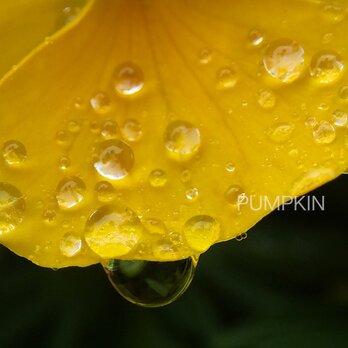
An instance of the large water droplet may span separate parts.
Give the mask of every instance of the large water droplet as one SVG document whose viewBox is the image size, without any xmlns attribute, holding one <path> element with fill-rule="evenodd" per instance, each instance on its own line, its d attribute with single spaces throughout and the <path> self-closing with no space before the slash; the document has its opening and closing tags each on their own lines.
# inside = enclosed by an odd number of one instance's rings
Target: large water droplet
<svg viewBox="0 0 348 348">
<path fill-rule="evenodd" d="M 119 140 L 114 139 L 102 142 L 99 146 L 99 152 L 94 161 L 94 166 L 98 173 L 104 177 L 113 180 L 119 180 L 127 176 L 130 172 L 133 167 L 134 163 L 134 155 L 132 149 L 125 143 Z"/>
<path fill-rule="evenodd" d="M 22 223 L 24 217 L 25 207 L 25 201 L 21 192 L 17 188 L 10 184 L 1 182 L 0 185 L 0 235 L 10 232 L 16 228 L 16 226 Z"/>
<path fill-rule="evenodd" d="M 310 75 L 318 82 L 324 84 L 331 83 L 337 80 L 340 76 L 344 68 L 344 64 L 339 56 L 335 51 L 329 50 L 325 50 L 319 52 L 313 56 L 311 63 L 310 70 Z"/>
<path fill-rule="evenodd" d="M 11 166 L 16 166 L 21 164 L 26 160 L 27 156 L 27 152 L 25 146 L 20 142 L 15 140 L 11 140 L 4 143 L 3 145 L 1 154 L 6 163 Z"/>
<path fill-rule="evenodd" d="M 62 179 L 58 185 L 56 191 L 56 197 L 58 205 L 62 209 L 70 209 L 75 207 L 84 199 L 86 190 L 86 186 L 84 182 L 79 178 L 74 176 L 75 177 L 70 177 Z"/>
<path fill-rule="evenodd" d="M 114 88 L 117 93 L 122 96 L 130 96 L 135 94 L 139 92 L 143 88 L 144 84 L 144 79 L 142 70 L 136 65 L 132 63 L 125 63 L 116 68 L 114 75 Z"/>
<path fill-rule="evenodd" d="M 109 261 L 104 267 L 110 281 L 119 294 L 127 300 L 137 305 L 145 307 L 159 307 L 167 305 L 178 299 L 188 288 L 194 276 L 195 270 L 195 263 L 190 257 L 189 259 L 170 262 L 162 262 L 140 261 L 136 260 L 132 261 L 114 260 Z"/>
<path fill-rule="evenodd" d="M 60 243 L 60 250 L 62 254 L 63 255 L 70 258 L 76 255 L 81 251 L 82 245 L 82 241 L 79 237 L 74 234 L 70 232 L 66 234 L 65 234 L 61 240 Z"/>
<path fill-rule="evenodd" d="M 93 212 L 87 221 L 85 235 L 85 239 L 89 247 L 98 255 L 103 258 L 108 259 L 116 258 L 127 254 L 138 244 L 143 232 L 143 227 L 137 215 L 130 209 L 126 207 L 115 205 L 106 205 Z"/>
<path fill-rule="evenodd" d="M 190 158 L 197 153 L 201 145 L 201 137 L 199 129 L 190 123 L 185 121 L 175 121 L 169 124 L 164 135 L 165 146 L 171 155 L 177 160 L 182 161 L 186 160 Z"/>
<path fill-rule="evenodd" d="M 205 215 L 199 215 L 201 216 L 196 216 L 188 220 L 185 224 L 183 231 L 186 240 L 189 246 L 193 249 L 201 253 L 206 251 L 211 245 L 215 243 L 219 236 L 220 232 L 220 226 L 218 222 L 213 218 L 209 216 Z"/>
<path fill-rule="evenodd" d="M 304 68 L 305 58 L 304 53 L 304 49 L 295 41 L 288 39 L 279 39 L 270 43 L 267 48 L 263 61 L 266 71 L 273 77 L 285 83 L 290 83 L 297 79 L 301 74 Z"/>
<path fill-rule="evenodd" d="M 326 121 L 322 121 L 314 128 L 313 132 L 313 136 L 316 142 L 320 144 L 328 144 L 332 143 L 335 139 L 336 137 L 336 133 L 335 129 L 332 124 Z"/>
</svg>

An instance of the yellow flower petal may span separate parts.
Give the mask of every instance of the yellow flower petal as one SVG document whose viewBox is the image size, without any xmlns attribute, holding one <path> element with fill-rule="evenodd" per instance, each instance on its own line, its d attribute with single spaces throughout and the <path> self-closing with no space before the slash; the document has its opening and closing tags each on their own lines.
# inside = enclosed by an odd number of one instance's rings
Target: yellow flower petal
<svg viewBox="0 0 348 348">
<path fill-rule="evenodd" d="M 247 230 L 273 209 L 271 205 L 257 210 L 245 203 L 249 197 L 267 197 L 272 204 L 279 197 L 300 195 L 338 176 L 348 165 L 347 130 L 342 114 L 348 111 L 344 89 L 347 84 L 348 45 L 345 34 L 348 30 L 346 2 L 342 9 L 322 2 L 281 0 L 211 1 L 146 1 L 106 0 L 93 2 L 85 15 L 78 23 L 35 51 L 15 72 L 2 81 L 0 87 L 1 141 L 4 145 L 0 173 L 1 182 L 0 241 L 16 252 L 43 266 L 58 267 L 73 265 L 85 266 L 109 258 L 163 260 L 175 260 L 204 252 L 213 243 L 234 238 Z"/>
</svg>

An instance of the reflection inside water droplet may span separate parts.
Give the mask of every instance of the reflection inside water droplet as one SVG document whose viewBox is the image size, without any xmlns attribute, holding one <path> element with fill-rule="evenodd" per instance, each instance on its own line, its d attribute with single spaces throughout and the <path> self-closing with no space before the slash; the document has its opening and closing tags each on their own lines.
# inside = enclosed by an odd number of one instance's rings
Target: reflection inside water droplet
<svg viewBox="0 0 348 348">
<path fill-rule="evenodd" d="M 173 302 L 181 296 L 188 288 L 194 276 L 196 263 L 192 257 L 188 259 L 170 262 L 157 262 L 137 260 L 130 261 L 126 260 L 110 260 L 103 266 L 111 283 L 120 295 L 130 302 L 142 307 L 159 307 L 167 305 Z"/>
</svg>

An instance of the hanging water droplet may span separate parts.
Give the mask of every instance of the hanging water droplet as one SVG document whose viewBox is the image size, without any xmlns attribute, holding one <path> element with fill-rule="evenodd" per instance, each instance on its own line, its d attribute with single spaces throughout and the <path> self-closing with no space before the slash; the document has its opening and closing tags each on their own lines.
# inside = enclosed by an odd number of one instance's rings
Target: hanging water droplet
<svg viewBox="0 0 348 348">
<path fill-rule="evenodd" d="M 120 295 L 130 302 L 142 307 L 159 307 L 167 305 L 178 299 L 188 288 L 194 276 L 195 270 L 195 263 L 193 259 L 189 259 L 170 262 L 133 261 L 119 260 L 111 260 L 107 262 L 104 268 L 111 283 Z"/>
<path fill-rule="evenodd" d="M 263 89 L 259 91 L 257 95 L 257 101 L 260 106 L 265 109 L 270 109 L 274 107 L 276 102 L 276 98 L 274 93 L 270 90 Z"/>
<path fill-rule="evenodd" d="M 156 169 L 151 172 L 149 176 L 149 181 L 152 187 L 156 187 L 156 188 L 165 186 L 167 182 L 167 177 L 166 173 L 162 170 L 160 169 Z"/>
<path fill-rule="evenodd" d="M 199 196 L 199 191 L 196 187 L 192 187 L 187 190 L 186 189 L 185 195 L 187 199 L 188 200 L 192 202 L 197 200 Z"/>
<path fill-rule="evenodd" d="M 326 121 L 322 121 L 318 123 L 318 125 L 314 128 L 313 132 L 313 136 L 316 142 L 320 144 L 329 144 L 333 142 L 334 141 L 336 137 L 336 133 L 335 129 L 332 124 Z"/>
<path fill-rule="evenodd" d="M 21 224 L 24 218 L 25 206 L 25 201 L 21 192 L 17 188 L 12 185 L 8 183 L 0 182 L 0 236 L 4 234 L 8 233 L 14 230 L 17 226 L 17 225 Z"/>
<path fill-rule="evenodd" d="M 86 190 L 86 186 L 84 182 L 79 178 L 74 176 L 75 177 L 70 177 L 62 179 L 58 185 L 56 191 L 56 197 L 58 205 L 62 209 L 70 209 L 76 207 L 84 199 Z"/>
<path fill-rule="evenodd" d="M 263 35 L 260 31 L 256 29 L 253 29 L 248 32 L 248 41 L 249 41 L 251 45 L 256 47 L 261 45 L 264 41 L 264 39 Z"/>
<path fill-rule="evenodd" d="M 142 128 L 140 124 L 137 120 L 129 119 L 131 120 L 126 120 L 122 126 L 121 131 L 123 138 L 128 141 L 133 142 L 137 141 L 141 138 L 142 134 Z"/>
<path fill-rule="evenodd" d="M 165 132 L 164 137 L 165 145 L 170 155 L 172 155 L 176 160 L 183 161 L 190 159 L 193 155 L 197 153 L 201 145 L 201 137 L 199 129 L 190 123 L 185 121 L 175 121 L 169 124 Z"/>
<path fill-rule="evenodd" d="M 207 64 L 211 62 L 212 58 L 212 51 L 209 49 L 205 49 L 207 48 L 203 49 L 199 52 L 199 62 L 202 64 Z"/>
<path fill-rule="evenodd" d="M 111 108 L 111 104 L 109 96 L 104 92 L 100 91 L 99 90 L 90 100 L 90 104 L 94 111 L 99 114 L 105 114 L 109 112 Z"/>
<path fill-rule="evenodd" d="M 237 83 L 238 79 L 238 75 L 236 69 L 229 67 L 225 67 L 221 69 L 220 69 L 217 74 L 217 88 L 222 90 L 229 89 L 233 88 Z"/>
<path fill-rule="evenodd" d="M 325 50 L 319 52 L 313 56 L 310 67 L 310 74 L 314 80 L 322 84 L 326 84 L 331 83 L 337 80 L 341 75 L 344 68 L 344 63 L 336 52 L 331 50 Z"/>
<path fill-rule="evenodd" d="M 236 167 L 234 163 L 230 162 L 228 162 L 225 167 L 226 171 L 230 173 L 234 172 L 236 169 Z"/>
<path fill-rule="evenodd" d="M 143 227 L 137 215 L 130 209 L 124 206 L 112 205 L 106 205 L 93 212 L 86 223 L 85 238 L 88 245 L 96 254 L 105 259 L 110 259 L 122 256 L 128 254 L 138 243 L 143 233 Z"/>
<path fill-rule="evenodd" d="M 235 237 L 236 241 L 240 242 L 246 239 L 247 237 L 247 233 L 243 233 Z"/>
<path fill-rule="evenodd" d="M 263 61 L 266 71 L 273 77 L 285 83 L 290 83 L 298 79 L 302 72 L 303 72 L 305 60 L 304 49 L 295 41 L 288 39 L 279 39 L 270 43 L 267 48 Z"/>
<path fill-rule="evenodd" d="M 98 153 L 94 161 L 94 166 L 100 175 L 106 178 L 113 180 L 119 180 L 129 175 L 130 172 L 133 167 L 134 163 L 134 155 L 132 149 L 125 143 L 119 140 L 114 139 L 102 142 L 99 146 Z"/>
<path fill-rule="evenodd" d="M 114 75 L 114 88 L 117 93 L 122 96 L 130 96 L 135 94 L 139 92 L 143 88 L 144 84 L 144 79 L 142 70 L 136 65 L 132 63 L 125 63 L 116 68 Z"/>
<path fill-rule="evenodd" d="M 27 158 L 27 152 L 25 147 L 21 142 L 14 140 L 4 142 L 1 153 L 3 158 L 8 165 L 13 166 L 21 165 Z"/>
<path fill-rule="evenodd" d="M 268 135 L 271 141 L 275 143 L 283 143 L 290 139 L 292 135 L 295 128 L 295 126 L 291 124 L 283 123 L 279 123 L 281 124 L 277 124 L 270 128 Z"/>
<path fill-rule="evenodd" d="M 190 218 L 185 224 L 183 231 L 186 240 L 188 245 L 193 249 L 201 253 L 204 252 L 212 245 L 216 242 L 220 234 L 220 226 L 218 222 L 213 218 L 209 216 L 205 215 L 201 215 Z"/>
<path fill-rule="evenodd" d="M 81 238 L 70 232 L 66 234 L 65 234 L 61 240 L 60 243 L 60 250 L 62 254 L 63 255 L 70 258 L 76 256 L 81 250 L 82 246 L 82 242 Z"/>
<path fill-rule="evenodd" d="M 116 122 L 112 120 L 106 120 L 103 124 L 101 130 L 101 135 L 106 139 L 111 139 L 115 138 L 118 132 L 118 126 Z"/>
<path fill-rule="evenodd" d="M 112 184 L 106 181 L 101 181 L 96 184 L 95 190 L 97 194 L 97 197 L 100 202 L 102 202 L 106 203 L 111 201 L 114 200 L 115 196 L 115 190 Z"/>
<path fill-rule="evenodd" d="M 344 85 L 346 86 L 342 86 L 339 91 L 339 95 L 340 99 L 342 99 L 344 101 L 348 101 L 348 85 Z"/>
<path fill-rule="evenodd" d="M 340 110 L 335 110 L 332 115 L 332 124 L 338 127 L 344 127 L 347 125 L 348 121 L 348 113 L 344 111 Z"/>
</svg>

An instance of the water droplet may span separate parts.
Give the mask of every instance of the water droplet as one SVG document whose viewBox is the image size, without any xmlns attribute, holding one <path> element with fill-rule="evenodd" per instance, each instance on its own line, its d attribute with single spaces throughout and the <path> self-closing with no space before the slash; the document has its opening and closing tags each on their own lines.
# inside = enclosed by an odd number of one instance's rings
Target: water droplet
<svg viewBox="0 0 348 348">
<path fill-rule="evenodd" d="M 311 116 L 307 118 L 305 122 L 305 125 L 309 128 L 314 128 L 318 123 L 317 119 L 315 117 Z"/>
<path fill-rule="evenodd" d="M 251 45 L 256 47 L 261 45 L 264 41 L 264 39 L 263 35 L 260 31 L 256 29 L 253 29 L 248 32 L 248 41 L 249 41 Z"/>
<path fill-rule="evenodd" d="M 166 173 L 162 170 L 160 169 L 156 169 L 151 172 L 149 176 L 149 181 L 151 185 L 152 186 L 157 188 L 158 187 L 162 187 L 166 185 L 167 181 L 167 177 Z"/>
<path fill-rule="evenodd" d="M 42 216 L 45 222 L 49 224 L 51 224 L 56 220 L 57 216 L 57 214 L 55 210 L 53 209 L 47 209 L 43 212 Z"/>
<path fill-rule="evenodd" d="M 105 92 L 98 91 L 90 100 L 90 105 L 92 106 L 93 110 L 99 114 L 105 114 L 109 112 L 111 108 L 110 98 L 108 96 Z"/>
<path fill-rule="evenodd" d="M 101 181 L 96 184 L 95 191 L 96 191 L 98 200 L 105 203 L 110 202 L 115 199 L 115 190 L 112 184 L 106 181 Z"/>
<path fill-rule="evenodd" d="M 348 85 L 344 85 L 346 86 L 342 86 L 339 91 L 339 97 L 344 101 L 348 101 Z"/>
<path fill-rule="evenodd" d="M 216 242 L 220 234 L 220 226 L 218 222 L 213 218 L 209 216 L 205 215 L 199 215 L 201 216 L 196 216 L 188 220 L 185 224 L 183 231 L 186 240 L 189 246 L 193 249 L 199 252 L 204 252 L 212 245 Z"/>
<path fill-rule="evenodd" d="M 164 135 L 165 145 L 170 154 L 176 159 L 180 161 L 184 161 L 190 158 L 197 153 L 201 145 L 201 137 L 199 129 L 190 123 L 185 121 L 174 121 L 168 125 Z"/>
<path fill-rule="evenodd" d="M 257 95 L 257 101 L 260 106 L 265 109 L 270 109 L 274 107 L 276 102 L 276 97 L 274 93 L 270 90 L 267 90 L 263 89 L 259 91 Z"/>
<path fill-rule="evenodd" d="M 295 41 L 288 39 L 279 39 L 270 43 L 267 48 L 263 61 L 266 71 L 273 77 L 285 83 L 290 83 L 298 79 L 302 72 L 304 68 L 305 58 L 304 53 L 304 49 Z"/>
<path fill-rule="evenodd" d="M 99 146 L 99 153 L 95 159 L 94 166 L 100 175 L 106 178 L 113 180 L 119 180 L 129 175 L 130 172 L 133 167 L 134 163 L 134 155 L 132 149 L 125 143 L 119 140 L 114 139 L 102 142 Z"/>
<path fill-rule="evenodd" d="M 327 44 L 331 42 L 332 42 L 333 37 L 333 33 L 325 33 L 322 38 L 322 44 Z"/>
<path fill-rule="evenodd" d="M 128 141 L 133 142 L 137 141 L 141 138 L 142 134 L 142 128 L 139 122 L 135 120 L 131 119 L 126 121 L 125 121 L 123 125 L 122 124 L 121 132 L 124 139 Z"/>
<path fill-rule="evenodd" d="M 122 96 L 130 96 L 135 94 L 139 92 L 143 88 L 144 84 L 144 79 L 142 70 L 136 65 L 132 63 L 124 63 L 118 67 L 115 71 L 114 76 L 114 88 L 117 93 Z"/>
<path fill-rule="evenodd" d="M 2 156 L 6 163 L 11 166 L 16 166 L 22 164 L 27 158 L 27 152 L 25 147 L 21 142 L 13 140 L 4 143 L 2 149 Z"/>
<path fill-rule="evenodd" d="M 10 184 L 1 182 L 0 185 L 0 235 L 11 232 L 22 222 L 24 218 L 25 206 L 25 201 L 21 192 L 17 188 Z"/>
<path fill-rule="evenodd" d="M 152 218 L 148 218 L 150 219 L 145 219 L 142 221 L 146 231 L 152 234 L 158 234 L 162 235 L 166 234 L 167 230 L 167 229 L 164 223 L 160 220 Z"/>
<path fill-rule="evenodd" d="M 67 157 L 64 156 L 59 159 L 59 169 L 63 171 L 64 171 L 68 170 L 71 164 L 70 159 Z"/>
<path fill-rule="evenodd" d="M 199 62 L 202 64 L 207 64 L 211 62 L 212 58 L 212 51 L 209 49 L 202 49 L 199 53 Z"/>
<path fill-rule="evenodd" d="M 234 172 L 236 169 L 236 167 L 234 163 L 230 162 L 228 162 L 225 167 L 226 171 L 230 173 Z"/>
<path fill-rule="evenodd" d="M 316 142 L 320 144 L 329 144 L 333 142 L 334 141 L 336 137 L 336 133 L 335 129 L 332 124 L 326 121 L 322 121 L 318 123 L 318 125 L 314 128 L 313 132 L 313 136 Z"/>
<path fill-rule="evenodd" d="M 195 270 L 195 262 L 190 258 L 173 262 L 161 262 L 141 261 L 135 260 L 131 261 L 123 260 L 109 260 L 105 266 L 105 270 L 111 283 L 119 294 L 128 301 L 139 306 L 148 307 L 159 307 L 167 305 L 178 299 L 188 288 L 194 276 Z"/>
<path fill-rule="evenodd" d="M 324 7 L 322 11 L 324 18 L 332 22 L 339 22 L 343 21 L 346 17 L 346 14 L 343 8 L 330 4 L 322 6 Z"/>
<path fill-rule="evenodd" d="M 98 122 L 97 121 L 93 121 L 91 122 L 90 123 L 90 131 L 95 134 L 96 134 L 100 132 L 100 126 Z"/>
<path fill-rule="evenodd" d="M 72 233 L 68 233 L 63 236 L 63 237 L 60 242 L 60 250 L 62 254 L 63 255 L 70 258 L 76 255 L 81 251 L 82 245 L 82 240 L 77 236 Z"/>
<path fill-rule="evenodd" d="M 236 241 L 240 242 L 246 239 L 247 237 L 247 233 L 243 233 L 235 237 Z"/>
<path fill-rule="evenodd" d="M 284 123 L 280 123 L 271 127 L 268 134 L 271 141 L 275 142 L 276 143 L 283 143 L 290 139 L 294 130 L 295 126 L 291 124 Z"/>
<path fill-rule="evenodd" d="M 80 124 L 76 121 L 72 121 L 74 120 L 68 122 L 68 131 L 72 133 L 77 133 L 79 132 L 81 128 Z"/>
<path fill-rule="evenodd" d="M 63 14 L 65 18 L 64 19 L 64 23 L 65 25 L 70 23 L 74 21 L 77 17 L 80 11 L 80 8 L 76 7 L 73 7 L 73 8 L 69 6 L 70 7 L 65 7 L 63 10 Z"/>
<path fill-rule="evenodd" d="M 56 133 L 56 140 L 58 145 L 63 146 L 67 146 L 69 142 L 70 138 L 69 134 L 66 132 L 62 130 L 61 130 Z"/>
<path fill-rule="evenodd" d="M 337 80 L 340 76 L 343 70 L 344 65 L 341 59 L 338 54 L 334 51 L 329 50 L 325 50 L 319 52 L 313 56 L 311 63 L 310 70 L 310 75 L 318 82 L 324 84 L 331 83 Z"/>
<path fill-rule="evenodd" d="M 183 183 L 187 183 L 191 181 L 192 174 L 190 170 L 188 169 L 183 169 L 181 172 L 181 176 L 180 174 L 181 180 Z"/>
<path fill-rule="evenodd" d="M 122 256 L 127 254 L 138 244 L 143 232 L 143 227 L 137 215 L 130 209 L 126 207 L 113 205 L 106 205 L 96 210 L 89 218 L 86 225 L 85 239 L 89 247 L 99 256 L 106 259 L 110 259 Z"/>
<path fill-rule="evenodd" d="M 85 107 L 85 102 L 83 98 L 81 97 L 77 97 L 74 102 L 74 104 L 73 104 L 76 110 L 83 110 Z"/>
<path fill-rule="evenodd" d="M 199 190 L 197 188 L 193 187 L 186 190 L 185 194 L 186 198 L 190 201 L 196 201 L 198 199 L 199 195 Z"/>
<path fill-rule="evenodd" d="M 245 193 L 242 187 L 238 185 L 232 185 L 226 190 L 225 195 L 225 197 L 228 202 L 229 203 L 233 206 L 236 206 L 244 201 L 245 197 Z"/>
<path fill-rule="evenodd" d="M 79 178 L 74 176 L 75 177 L 70 177 L 62 179 L 58 185 L 56 191 L 56 199 L 58 204 L 61 209 L 70 209 L 75 207 L 84 199 L 86 190 L 86 186 L 84 182 Z"/>
<path fill-rule="evenodd" d="M 217 88 L 222 90 L 229 89 L 233 88 L 237 83 L 238 79 L 238 75 L 236 70 L 233 68 L 227 67 L 223 67 L 225 68 L 220 69 L 217 74 Z"/>
<path fill-rule="evenodd" d="M 116 122 L 112 120 L 106 120 L 103 124 L 101 130 L 101 135 L 106 139 L 111 139 L 115 138 L 118 132 L 118 126 Z"/>
<path fill-rule="evenodd" d="M 347 125 L 348 121 L 348 113 L 344 111 L 340 110 L 335 110 L 332 115 L 332 121 L 335 126 L 340 127 L 344 127 Z"/>
</svg>

